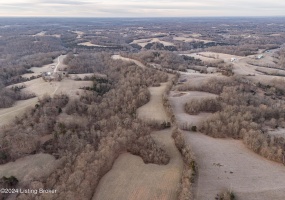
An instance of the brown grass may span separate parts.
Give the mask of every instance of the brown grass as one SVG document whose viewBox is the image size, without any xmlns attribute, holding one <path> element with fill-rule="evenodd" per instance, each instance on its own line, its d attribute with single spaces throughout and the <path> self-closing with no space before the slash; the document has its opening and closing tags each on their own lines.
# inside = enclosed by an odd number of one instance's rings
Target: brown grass
<svg viewBox="0 0 285 200">
<path fill-rule="evenodd" d="M 150 87 L 148 88 L 150 92 L 151 96 L 150 101 L 146 104 L 138 109 L 137 112 L 138 117 L 145 120 L 146 119 L 151 121 L 155 121 L 159 123 L 168 122 L 170 121 L 169 117 L 167 115 L 165 108 L 164 109 L 162 98 L 163 94 L 167 87 L 167 83 L 162 83 L 161 86 L 157 87 Z"/>
<path fill-rule="evenodd" d="M 170 157 L 170 161 L 169 164 L 165 165 L 145 164 L 141 158 L 127 153 L 121 154 L 114 164 L 112 170 L 107 173 L 100 181 L 95 194 L 93 200 L 122 199 L 127 200 L 138 200 L 136 199 L 145 200 L 153 199 L 160 200 L 172 200 L 177 199 L 177 190 L 182 172 L 183 166 L 183 162 L 180 153 L 176 148 L 173 140 L 171 137 L 171 129 L 165 129 L 165 130 L 154 132 L 152 135 L 156 142 L 162 146 L 166 151 Z"/>
<path fill-rule="evenodd" d="M 92 85 L 92 81 L 76 81 L 69 79 L 65 79 L 60 82 L 46 82 L 41 78 L 39 78 L 29 81 L 23 83 L 27 86 L 22 90 L 25 92 L 31 92 L 35 93 L 37 97 L 31 99 L 19 101 L 12 107 L 3 109 L 0 109 L 0 126 L 4 125 L 11 122 L 15 117 L 20 115 L 23 114 L 28 107 L 32 107 L 37 103 L 38 97 L 42 97 L 44 94 L 48 94 L 52 96 L 55 94 L 58 94 L 63 93 L 69 95 L 71 98 L 75 98 L 79 97 L 79 94 L 83 94 L 85 90 L 79 89 L 81 88 Z"/>
<path fill-rule="evenodd" d="M 177 122 L 177 123 L 179 127 L 180 128 L 184 130 L 190 130 L 192 126 L 197 126 L 201 121 L 202 120 L 207 118 L 212 114 L 208 113 L 201 113 L 197 115 L 190 115 L 186 113 L 184 109 L 184 105 L 191 100 L 197 100 L 201 98 L 214 98 L 217 96 L 215 95 L 210 93 L 193 91 L 189 92 L 185 92 L 186 94 L 182 96 L 178 97 L 176 96 L 181 92 L 171 91 L 170 94 L 169 99 L 173 108 Z"/>
<path fill-rule="evenodd" d="M 0 175 L 1 177 L 6 176 L 15 176 L 21 182 L 19 183 L 28 182 L 35 179 L 39 179 L 42 177 L 46 177 L 50 175 L 57 167 L 60 161 L 56 161 L 54 157 L 48 154 L 44 154 L 40 153 L 40 154 L 31 155 L 17 160 L 15 162 L 11 162 L 3 165 L 0 165 Z"/>
<path fill-rule="evenodd" d="M 236 199 L 234 193 L 232 191 L 228 190 L 225 190 L 223 191 L 218 194 L 217 195 L 215 199 L 218 200 L 234 200 Z"/>
<path fill-rule="evenodd" d="M 4 126 L 4 125 L 8 124 L 14 120 L 16 116 L 20 116 L 24 114 L 26 109 L 36 104 L 38 100 L 37 98 L 33 98 L 27 100 L 17 101 L 15 105 L 13 107 L 0 109 L 0 127 Z"/>
<path fill-rule="evenodd" d="M 165 46 L 176 46 L 173 43 L 169 42 L 163 41 L 157 38 L 152 38 L 148 39 L 143 39 L 135 40 L 130 44 L 137 44 L 141 46 L 141 47 L 145 47 L 147 44 L 157 42 L 157 43 L 161 43 Z"/>
<path fill-rule="evenodd" d="M 198 164 L 199 172 L 196 193 L 196 199 L 203 200 L 214 199 L 216 195 L 225 188 L 231 187 L 238 199 L 251 200 L 264 200 L 271 196 L 273 199 L 280 200 L 284 199 L 285 189 L 285 169 L 283 165 L 268 160 L 254 153 L 245 146 L 242 141 L 229 139 L 217 139 L 198 133 L 194 133 L 184 132 L 186 137 L 187 144 L 190 144 L 196 156 L 196 160 Z"/>
<path fill-rule="evenodd" d="M 133 62 L 134 63 L 138 66 L 142 68 L 146 68 L 146 66 L 142 63 L 139 61 L 129 58 L 123 57 L 119 55 L 114 55 L 113 54 L 112 59 L 117 60 L 118 59 L 129 62 Z"/>
</svg>

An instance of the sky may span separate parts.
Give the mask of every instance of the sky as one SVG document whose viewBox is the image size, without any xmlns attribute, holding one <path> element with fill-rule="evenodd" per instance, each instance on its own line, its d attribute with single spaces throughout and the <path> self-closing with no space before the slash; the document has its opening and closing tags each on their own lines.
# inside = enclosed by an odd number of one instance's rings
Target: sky
<svg viewBox="0 0 285 200">
<path fill-rule="evenodd" d="M 285 0 L 202 0 L 0 0 L 0 16 L 23 16 L 27 17 L 31 16 L 44 17 L 198 17 L 221 16 L 285 16 Z"/>
</svg>

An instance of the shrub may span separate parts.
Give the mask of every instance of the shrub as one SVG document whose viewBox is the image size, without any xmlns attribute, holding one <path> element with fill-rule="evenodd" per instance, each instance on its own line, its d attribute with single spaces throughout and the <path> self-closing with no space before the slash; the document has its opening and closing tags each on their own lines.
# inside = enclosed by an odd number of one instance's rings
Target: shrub
<svg viewBox="0 0 285 200">
<path fill-rule="evenodd" d="M 197 86 L 196 86 L 192 84 L 184 84 L 177 87 L 177 90 L 180 91 L 200 91 L 207 92 L 215 94 L 219 94 L 222 93 L 224 87 L 227 86 L 232 86 L 236 84 L 236 83 L 233 79 L 227 78 L 212 78 L 208 80 L 208 81 Z"/>
<path fill-rule="evenodd" d="M 191 131 L 196 132 L 197 130 L 197 126 L 192 126 L 191 129 Z"/>
<path fill-rule="evenodd" d="M 189 146 L 186 145 L 184 137 L 181 131 L 176 126 L 172 132 L 172 136 L 174 140 L 175 144 L 177 148 L 180 152 L 182 156 L 183 162 L 184 162 L 182 176 L 181 180 L 181 184 L 178 191 L 178 199 L 181 200 L 189 200 L 193 199 L 192 193 L 191 190 L 191 184 L 194 180 L 194 178 L 197 172 L 197 166 L 194 159 L 194 156 Z"/>
<path fill-rule="evenodd" d="M 218 200 L 235 200 L 236 198 L 233 192 L 228 190 L 224 191 L 218 194 L 217 195 L 215 199 Z"/>
<path fill-rule="evenodd" d="M 13 176 L 7 177 L 3 176 L 0 180 L 0 183 L 9 188 L 11 187 L 15 187 L 18 183 L 19 182 L 17 178 Z"/>
<path fill-rule="evenodd" d="M 186 112 L 193 115 L 197 114 L 200 112 L 216 112 L 220 110 L 221 110 L 221 104 L 216 97 L 215 99 L 212 98 L 205 98 L 203 99 L 194 99 L 186 103 L 184 107 Z"/>
<path fill-rule="evenodd" d="M 159 147 L 150 135 L 149 135 L 138 138 L 138 139 L 135 141 L 129 145 L 128 149 L 132 154 L 137 155 L 141 157 L 145 163 L 163 164 L 165 165 L 169 163 L 170 158 L 168 154 L 160 147 Z"/>
</svg>

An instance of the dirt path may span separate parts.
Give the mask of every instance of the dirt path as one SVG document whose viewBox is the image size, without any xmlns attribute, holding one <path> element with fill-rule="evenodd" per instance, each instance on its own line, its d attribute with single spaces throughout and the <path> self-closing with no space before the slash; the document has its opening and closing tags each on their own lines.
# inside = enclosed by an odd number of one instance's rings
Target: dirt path
<svg viewBox="0 0 285 200">
<path fill-rule="evenodd" d="M 62 64 L 60 62 L 60 58 L 62 55 L 57 58 L 57 63 L 54 69 L 54 73 L 56 73 L 59 65 Z"/>
<path fill-rule="evenodd" d="M 101 179 L 94 195 L 93 200 L 111 200 L 115 199 L 134 200 L 173 200 L 177 199 L 177 189 L 179 185 L 183 168 L 183 162 L 180 154 L 176 147 L 172 138 L 170 129 L 165 129 L 165 130 L 153 132 L 152 135 L 156 142 L 162 146 L 166 151 L 170 157 L 170 161 L 167 165 L 145 164 L 141 158 L 128 153 L 121 154 L 115 162 L 111 170 Z M 149 88 L 152 96 L 150 102 L 144 106 L 139 111 L 140 115 L 147 120 L 154 118 L 159 121 L 163 121 L 168 118 L 162 105 L 162 95 L 166 87 L 166 82 L 159 87 Z"/>
</svg>

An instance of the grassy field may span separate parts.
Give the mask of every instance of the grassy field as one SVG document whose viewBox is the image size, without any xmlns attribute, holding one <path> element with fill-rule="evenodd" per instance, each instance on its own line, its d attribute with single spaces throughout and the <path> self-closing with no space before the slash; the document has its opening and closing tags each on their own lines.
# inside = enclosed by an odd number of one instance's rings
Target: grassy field
<svg viewBox="0 0 285 200">
<path fill-rule="evenodd" d="M 101 47 L 105 48 L 108 47 L 106 48 L 111 47 L 113 46 L 109 46 L 97 45 L 90 42 L 85 42 L 83 43 L 79 43 L 78 45 L 86 46 L 91 47 L 89 46 L 93 47 L 91 46 L 96 47 Z"/>
<path fill-rule="evenodd" d="M 10 162 L 6 164 L 2 165 L 0 165 L 0 177 L 6 176 L 7 177 L 14 175 L 13 176 L 17 177 L 21 184 L 22 183 L 48 176 L 56 169 L 59 163 L 58 162 L 54 157 L 48 154 L 44 154 L 40 153 L 40 154 L 31 155 L 17 160 L 14 162 Z"/>
<path fill-rule="evenodd" d="M 141 107 L 137 110 L 138 117 L 142 119 L 148 120 L 152 120 L 157 121 L 162 123 L 165 121 L 169 121 L 169 118 L 166 113 L 162 100 L 162 96 L 167 86 L 167 83 L 162 83 L 160 87 L 150 87 L 148 88 L 150 92 L 151 96 L 150 101 L 146 104 Z"/>
<path fill-rule="evenodd" d="M 26 100 L 18 101 L 17 101 L 15 105 L 13 107 L 0 109 L 0 127 L 1 127 L 6 124 L 10 123 L 16 116 L 20 116 L 25 113 L 25 109 L 36 104 L 38 100 L 38 98 L 34 98 Z"/>
<path fill-rule="evenodd" d="M 165 46 L 176 46 L 173 43 L 169 42 L 163 41 L 157 38 L 152 38 L 148 39 L 143 39 L 135 40 L 130 44 L 137 44 L 141 46 L 141 47 L 145 47 L 147 44 L 157 42 L 157 43 L 161 43 Z"/>
<path fill-rule="evenodd" d="M 72 31 L 72 32 L 77 34 L 77 37 L 75 38 L 79 39 L 82 38 L 83 34 L 85 33 L 81 31 Z"/>
<path fill-rule="evenodd" d="M 206 98 L 212 98 L 217 96 L 211 93 L 194 91 L 186 92 L 181 92 L 171 91 L 169 97 L 172 107 L 175 113 L 176 119 L 179 127 L 182 129 L 187 127 L 196 126 L 201 122 L 201 120 L 205 119 L 211 115 L 210 113 L 201 113 L 198 115 L 191 115 L 187 114 L 184 110 L 184 105 L 189 101 L 193 99 Z"/>
<path fill-rule="evenodd" d="M 199 174 L 196 189 L 196 195 L 197 199 L 202 200 L 214 199 L 217 193 L 225 189 L 230 189 L 234 192 L 238 199 L 247 200 L 265 200 L 270 199 L 279 200 L 283 200 L 285 195 L 285 169 L 283 165 L 268 160 L 254 153 L 245 146 L 242 141 L 229 139 L 217 139 L 206 136 L 200 133 L 185 132 L 186 141 L 191 145 L 196 156 L 199 170 Z"/>
<path fill-rule="evenodd" d="M 96 190 L 93 200 L 109 200 L 113 199 L 136 200 L 172 200 L 177 199 L 177 192 L 183 167 L 183 162 L 180 154 L 176 147 L 172 138 L 170 129 L 154 132 L 152 135 L 158 144 L 162 145 L 170 157 L 170 161 L 168 165 L 145 164 L 141 158 L 127 153 L 121 154 L 114 164 L 112 169 L 101 179 L 99 185 Z"/>
<path fill-rule="evenodd" d="M 146 68 L 146 66 L 140 62 L 136 60 L 128 58 L 123 57 L 119 55 L 114 55 L 113 54 L 112 59 L 117 60 L 118 59 L 129 62 L 133 62 L 134 63 L 138 66 L 142 68 Z"/>
<path fill-rule="evenodd" d="M 181 37 L 174 37 L 173 40 L 181 41 L 186 42 L 201 42 L 208 43 L 213 42 L 215 41 L 207 40 L 199 39 L 195 38 L 183 37 L 179 36 Z"/>
</svg>

